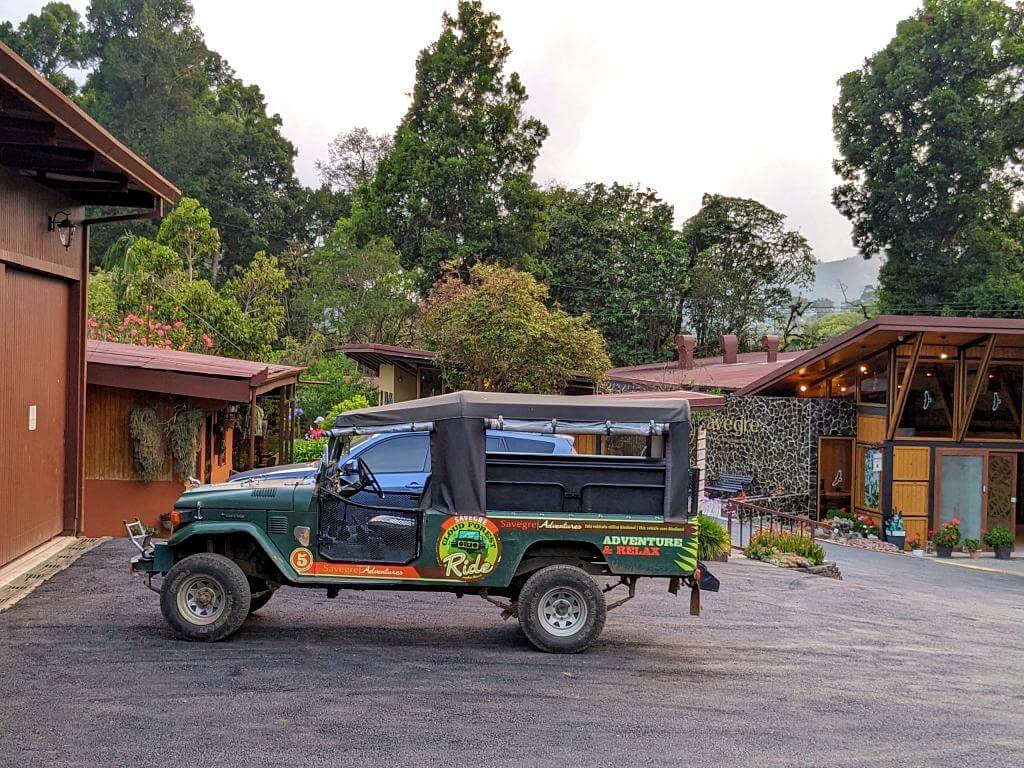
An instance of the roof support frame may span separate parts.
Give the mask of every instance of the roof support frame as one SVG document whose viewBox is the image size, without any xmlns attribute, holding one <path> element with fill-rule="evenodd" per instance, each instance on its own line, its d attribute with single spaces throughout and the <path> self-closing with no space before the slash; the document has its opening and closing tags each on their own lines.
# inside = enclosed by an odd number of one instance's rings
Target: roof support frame
<svg viewBox="0 0 1024 768">
<path fill-rule="evenodd" d="M 911 357 L 907 367 L 904 372 L 902 381 L 896 391 L 896 396 L 894 405 L 890 412 L 890 419 L 887 427 L 886 436 L 887 441 L 893 440 L 905 407 L 913 375 L 917 366 L 924 339 L 924 332 L 918 332 L 915 337 Z"/>
<path fill-rule="evenodd" d="M 987 338 L 983 353 L 973 386 L 960 414 L 959 422 L 956 426 L 954 433 L 954 438 L 958 442 L 963 440 L 979 398 L 982 384 L 988 373 L 997 338 L 997 334 L 990 334 Z M 963 380 L 965 387 L 967 383 L 967 367 L 965 358 L 963 366 Z"/>
</svg>

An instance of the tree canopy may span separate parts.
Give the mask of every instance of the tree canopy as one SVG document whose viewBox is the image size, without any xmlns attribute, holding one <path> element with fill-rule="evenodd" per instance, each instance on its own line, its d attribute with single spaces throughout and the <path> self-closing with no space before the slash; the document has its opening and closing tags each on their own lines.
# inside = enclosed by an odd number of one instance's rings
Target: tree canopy
<svg viewBox="0 0 1024 768">
<path fill-rule="evenodd" d="M 530 274 L 494 265 L 476 264 L 471 269 L 468 284 L 458 274 L 451 274 L 437 283 L 429 295 L 422 333 L 437 351 L 436 362 L 440 367 L 443 380 L 449 388 L 532 393 L 560 393 L 575 374 L 601 382 L 610 364 L 601 335 L 590 325 L 588 316 L 574 317 L 560 309 L 547 307 L 548 289 Z"/>
<path fill-rule="evenodd" d="M 477 259 L 508 265 L 529 266 L 544 242 L 544 200 L 532 177 L 537 156 L 548 131 L 543 122 L 523 114 L 527 93 L 517 74 L 503 71 L 511 50 L 499 28 L 497 15 L 484 12 L 479 1 L 459 0 L 456 17 L 444 13 L 440 38 L 418 56 L 412 103 L 396 133 L 393 149 L 380 162 L 373 180 L 355 200 L 354 219 L 362 238 L 387 235 L 397 247 L 405 268 L 420 268 L 427 286 L 442 273 L 442 263 L 468 264 Z"/>
<path fill-rule="evenodd" d="M 841 157 L 834 166 L 844 182 L 833 191 L 835 207 L 852 221 L 854 242 L 866 257 L 883 252 L 887 258 L 880 271 L 880 302 L 884 312 L 985 314 L 987 309 L 973 288 L 993 272 L 1022 273 L 1018 198 L 1022 188 L 1021 160 L 1024 149 L 1024 40 L 1022 7 L 993 0 L 926 0 L 916 15 L 900 23 L 890 44 L 840 79 L 841 94 L 832 116 Z"/>
<path fill-rule="evenodd" d="M 49 2 L 36 14 L 30 14 L 15 28 L 11 22 L 0 22 L 0 40 L 19 53 L 24 59 L 69 97 L 77 92 L 77 83 L 64 71 L 83 66 L 89 59 L 85 29 L 78 12 L 65 2 Z"/>
<path fill-rule="evenodd" d="M 682 234 L 689 260 L 690 287 L 682 302 L 684 321 L 696 336 L 698 349 L 704 352 L 714 350 L 719 334 L 735 333 L 744 348 L 753 348 L 760 327 L 785 313 L 792 299 L 792 288 L 809 284 L 813 276 L 814 258 L 806 239 L 796 231 L 785 228 L 785 217 L 754 200 L 706 194 L 699 212 L 685 223 Z"/>
<path fill-rule="evenodd" d="M 673 224 L 673 207 L 659 199 L 653 191 L 615 184 L 588 184 L 574 190 L 555 185 L 546 191 L 550 233 L 540 259 L 540 272 L 550 280 L 551 293 L 570 314 L 590 313 L 593 322 L 607 340 L 610 357 L 616 365 L 628 365 L 656 360 L 670 354 L 673 337 L 680 327 L 682 298 L 688 286 L 686 249 Z"/>
</svg>

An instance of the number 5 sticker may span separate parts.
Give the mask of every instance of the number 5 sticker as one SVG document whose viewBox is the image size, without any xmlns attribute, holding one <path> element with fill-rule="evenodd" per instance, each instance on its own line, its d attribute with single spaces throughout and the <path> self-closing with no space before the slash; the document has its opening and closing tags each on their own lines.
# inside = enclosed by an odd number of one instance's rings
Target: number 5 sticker
<svg viewBox="0 0 1024 768">
<path fill-rule="evenodd" d="M 290 556 L 290 562 L 295 571 L 302 573 L 308 572 L 313 567 L 313 556 L 310 550 L 306 548 L 301 547 L 293 550 Z"/>
</svg>

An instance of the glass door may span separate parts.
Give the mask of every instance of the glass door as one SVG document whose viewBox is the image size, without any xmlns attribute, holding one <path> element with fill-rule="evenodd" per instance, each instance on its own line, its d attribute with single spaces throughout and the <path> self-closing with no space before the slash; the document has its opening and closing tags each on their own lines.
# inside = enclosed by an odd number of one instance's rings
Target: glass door
<svg viewBox="0 0 1024 768">
<path fill-rule="evenodd" d="M 937 494 L 938 526 L 955 518 L 959 520 L 962 538 L 981 538 L 981 530 L 985 527 L 986 511 L 987 479 L 986 452 L 982 450 L 938 449 L 937 454 Z"/>
</svg>

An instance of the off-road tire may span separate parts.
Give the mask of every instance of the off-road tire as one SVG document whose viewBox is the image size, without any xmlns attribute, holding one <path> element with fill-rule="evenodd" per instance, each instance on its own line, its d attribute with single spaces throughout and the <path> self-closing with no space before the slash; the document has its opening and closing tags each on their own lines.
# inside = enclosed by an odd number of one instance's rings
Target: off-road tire
<svg viewBox="0 0 1024 768">
<path fill-rule="evenodd" d="M 584 650 L 598 638 L 604 626 L 607 611 L 604 595 L 595 580 L 579 567 L 563 564 L 545 567 L 531 575 L 520 592 L 518 603 L 518 617 L 523 633 L 534 647 L 542 651 L 552 653 L 577 653 Z"/>
<path fill-rule="evenodd" d="M 263 589 L 265 590 L 251 594 L 250 606 L 248 611 L 248 615 L 251 615 L 266 605 L 270 600 L 274 593 L 274 591 L 269 589 Z"/>
<path fill-rule="evenodd" d="M 190 641 L 215 642 L 227 638 L 240 628 L 249 614 L 251 597 L 249 582 L 239 566 L 231 560 L 221 555 L 209 553 L 199 553 L 180 560 L 168 572 L 161 585 L 161 610 L 165 619 L 179 636 Z M 208 610 L 208 615 L 200 617 L 200 613 Z"/>
</svg>

